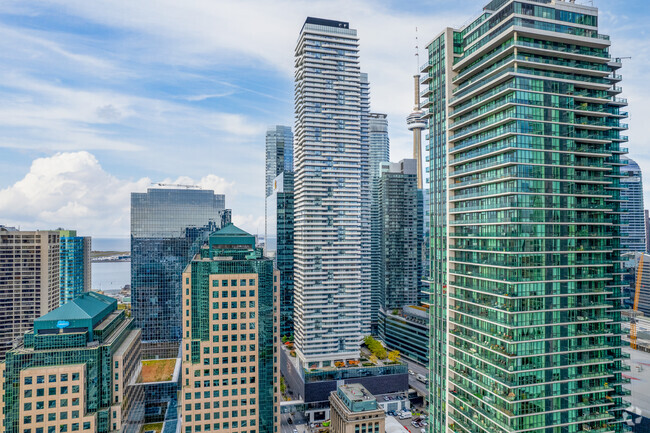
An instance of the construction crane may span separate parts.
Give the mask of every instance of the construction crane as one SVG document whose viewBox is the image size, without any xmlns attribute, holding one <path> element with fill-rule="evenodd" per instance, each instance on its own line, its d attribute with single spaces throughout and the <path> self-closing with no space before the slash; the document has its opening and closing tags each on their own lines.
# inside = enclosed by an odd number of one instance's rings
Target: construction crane
<svg viewBox="0 0 650 433">
<path fill-rule="evenodd" d="M 641 254 L 637 268 L 636 284 L 635 291 L 634 301 L 633 306 L 633 310 L 631 315 L 630 328 L 630 344 L 631 348 L 636 349 L 638 348 L 637 341 L 637 326 L 636 319 L 638 312 L 638 308 L 641 288 L 641 284 L 643 268 L 643 263 L 645 254 Z"/>
</svg>

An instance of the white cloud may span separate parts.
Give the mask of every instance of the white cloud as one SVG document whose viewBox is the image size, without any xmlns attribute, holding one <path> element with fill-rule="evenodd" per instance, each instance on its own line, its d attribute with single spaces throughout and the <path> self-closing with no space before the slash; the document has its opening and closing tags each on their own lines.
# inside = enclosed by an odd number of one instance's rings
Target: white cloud
<svg viewBox="0 0 650 433">
<path fill-rule="evenodd" d="M 143 192 L 153 186 L 151 179 L 144 177 L 136 180 L 120 179 L 106 172 L 102 167 L 95 156 L 87 151 L 59 153 L 52 156 L 34 160 L 29 171 L 24 177 L 13 185 L 0 191 L 0 215 L 4 216 L 0 224 L 20 226 L 24 229 L 49 229 L 61 227 L 78 230 L 83 235 L 127 237 L 129 232 L 130 194 L 134 192 Z M 235 183 L 213 174 L 209 174 L 197 180 L 187 176 L 181 176 L 175 179 L 165 179 L 160 183 L 171 184 L 196 185 L 228 196 L 236 193 Z M 252 230 L 263 222 L 263 218 L 248 216 L 234 218 L 246 229 Z"/>
<path fill-rule="evenodd" d="M 96 158 L 86 151 L 70 153 L 58 153 L 53 156 L 34 160 L 28 173 L 20 180 L 13 185 L 0 191 L 0 213 L 7 225 L 18 225 L 25 229 L 48 229 L 60 227 L 78 230 L 81 234 L 107 236 L 118 235 L 123 236 L 129 232 L 129 218 L 130 192 L 144 190 L 152 181 L 146 177 L 133 181 L 119 179 L 104 171 Z"/>
<path fill-rule="evenodd" d="M 263 235 L 265 230 L 265 223 L 264 216 L 259 216 L 251 214 L 233 214 L 232 219 L 235 225 L 251 234 L 255 235 L 258 234 Z"/>
</svg>

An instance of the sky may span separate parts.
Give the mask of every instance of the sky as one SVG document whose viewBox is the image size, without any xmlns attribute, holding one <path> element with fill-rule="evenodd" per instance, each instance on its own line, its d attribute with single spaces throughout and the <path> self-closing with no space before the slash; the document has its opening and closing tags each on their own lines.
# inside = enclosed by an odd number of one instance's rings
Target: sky
<svg viewBox="0 0 650 433">
<path fill-rule="evenodd" d="M 293 55 L 298 34 L 307 16 L 347 21 L 359 32 L 361 70 L 368 73 L 371 85 L 371 111 L 388 113 L 392 162 L 412 156 L 411 137 L 404 120 L 412 109 L 412 75 L 417 72 L 416 34 L 423 62 L 426 44 L 447 27 L 459 27 L 480 13 L 487 0 L 186 0 L 48 0 L 3 0 L 0 4 L 0 223 L 25 229 L 69 228 L 94 237 L 129 237 L 130 192 L 143 192 L 154 183 L 195 184 L 226 194 L 226 205 L 233 210 L 233 222 L 252 233 L 264 233 L 264 153 L 266 128 L 275 124 L 293 126 Z M 600 32 L 611 35 L 614 57 L 633 57 L 623 62 L 623 97 L 629 98 L 629 157 L 636 160 L 647 175 L 645 201 L 650 208 L 650 88 L 647 73 L 650 67 L 650 3 L 646 0 L 593 0 L 600 9 Z"/>
</svg>

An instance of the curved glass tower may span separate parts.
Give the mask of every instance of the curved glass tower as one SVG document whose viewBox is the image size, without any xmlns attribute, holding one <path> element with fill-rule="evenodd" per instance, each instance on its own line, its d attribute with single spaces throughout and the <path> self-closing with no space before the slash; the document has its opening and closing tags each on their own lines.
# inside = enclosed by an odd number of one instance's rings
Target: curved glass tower
<svg viewBox="0 0 650 433">
<path fill-rule="evenodd" d="M 622 432 L 628 429 L 622 418 L 627 391 L 621 373 L 626 370 L 621 349 L 621 160 L 624 124 L 626 100 L 618 98 L 620 60 L 611 60 L 609 37 L 598 32 L 598 9 L 559 0 L 495 0 L 488 4 L 481 15 L 462 29 L 447 29 L 428 46 L 423 107 L 428 111 L 431 206 L 431 395 L 432 431 L 481 432 Z"/>
</svg>

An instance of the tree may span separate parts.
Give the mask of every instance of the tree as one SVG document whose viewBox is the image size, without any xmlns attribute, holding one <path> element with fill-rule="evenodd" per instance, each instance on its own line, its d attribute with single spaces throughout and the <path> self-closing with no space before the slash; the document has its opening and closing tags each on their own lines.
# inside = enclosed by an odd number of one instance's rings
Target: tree
<svg viewBox="0 0 650 433">
<path fill-rule="evenodd" d="M 376 357 L 373 353 L 369 358 L 369 362 L 374 363 L 372 364 L 377 364 L 378 360 L 377 355 Z"/>
<path fill-rule="evenodd" d="M 398 350 L 394 350 L 388 353 L 388 357 L 389 361 L 394 362 L 398 362 L 400 357 L 400 353 Z"/>
</svg>

